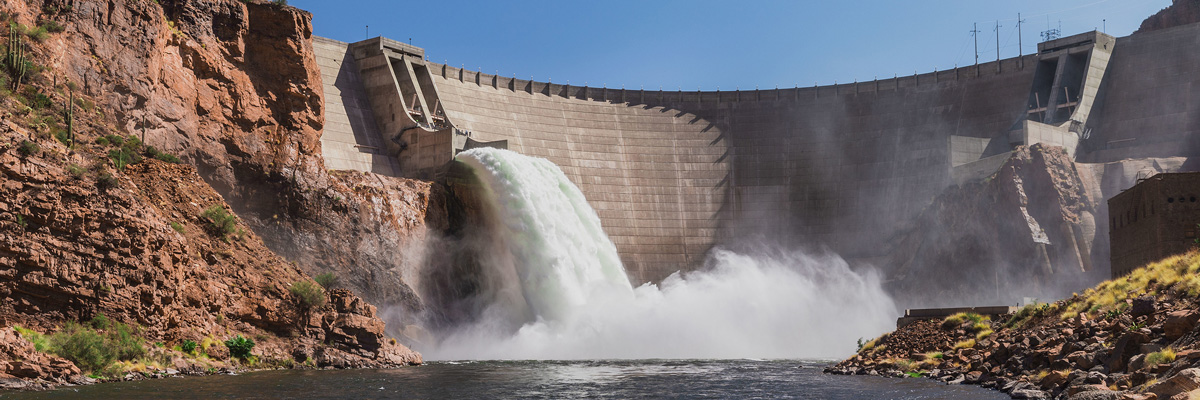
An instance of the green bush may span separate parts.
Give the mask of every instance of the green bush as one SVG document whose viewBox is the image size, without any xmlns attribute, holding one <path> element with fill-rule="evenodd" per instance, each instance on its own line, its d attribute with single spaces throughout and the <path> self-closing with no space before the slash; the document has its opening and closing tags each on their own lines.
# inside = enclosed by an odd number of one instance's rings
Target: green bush
<svg viewBox="0 0 1200 400">
<path fill-rule="evenodd" d="M 178 222 L 171 222 L 170 224 L 172 228 L 176 231 L 181 234 L 185 233 L 185 226 Z"/>
<path fill-rule="evenodd" d="M 333 289 L 339 284 L 339 280 L 336 275 L 330 272 L 315 275 L 314 279 L 319 285 L 326 289 Z"/>
<path fill-rule="evenodd" d="M 89 372 L 98 371 L 103 369 L 115 361 L 117 357 L 114 350 L 106 345 L 104 337 L 97 331 L 73 322 L 68 322 L 63 329 L 53 335 L 51 339 L 53 346 L 52 352 L 73 362 L 83 370 Z"/>
<path fill-rule="evenodd" d="M 53 106 L 53 102 L 51 98 L 45 94 L 40 92 L 38 89 L 32 86 L 27 86 L 24 90 L 24 96 L 27 100 L 26 102 L 29 107 L 36 110 L 45 109 Z"/>
<path fill-rule="evenodd" d="M 27 140 L 23 140 L 18 147 L 18 152 L 23 156 L 29 156 L 40 152 L 40 146 L 35 142 Z"/>
<path fill-rule="evenodd" d="M 40 43 L 44 41 L 50 37 L 47 31 L 46 27 L 40 26 L 35 28 L 31 29 L 26 32 L 26 35 L 32 39 Z"/>
<path fill-rule="evenodd" d="M 109 319 L 100 313 L 86 324 L 67 322 L 62 329 L 50 336 L 50 352 L 72 361 L 86 372 L 102 371 L 117 360 L 132 360 L 145 356 L 146 351 L 143 345 L 144 340 L 137 335 L 136 328 Z"/>
<path fill-rule="evenodd" d="M 171 154 L 162 152 L 153 146 L 146 146 L 145 152 L 147 157 L 154 158 L 165 162 L 172 163 L 176 164 L 181 163 L 181 160 Z"/>
<path fill-rule="evenodd" d="M 190 340 L 184 340 L 181 344 L 181 350 L 186 353 L 190 354 L 194 354 L 195 351 L 198 346 L 197 342 Z"/>
<path fill-rule="evenodd" d="M 114 162 L 114 166 L 118 171 L 123 170 L 128 165 L 134 163 L 134 155 L 127 152 L 123 149 L 114 149 L 109 151 L 108 156 Z"/>
<path fill-rule="evenodd" d="M 113 134 L 109 134 L 104 137 L 106 144 L 109 145 L 120 147 L 124 145 L 124 137 L 117 135 Z M 99 140 L 96 142 L 99 143 Z"/>
<path fill-rule="evenodd" d="M 64 129 L 55 129 L 53 136 L 61 143 L 65 145 L 69 146 L 71 145 L 71 141 L 67 131 Z"/>
<path fill-rule="evenodd" d="M 166 153 L 159 153 L 153 157 L 159 160 L 174 164 L 183 163 L 180 159 L 173 155 Z"/>
<path fill-rule="evenodd" d="M 110 143 L 106 137 L 97 137 L 94 142 L 98 145 L 102 146 L 106 146 L 110 145 Z"/>
<path fill-rule="evenodd" d="M 50 346 L 47 337 L 38 332 L 22 327 L 18 325 L 14 325 L 13 328 L 20 336 L 33 344 L 36 351 L 43 352 L 47 351 Z"/>
<path fill-rule="evenodd" d="M 246 338 L 239 334 L 235 337 L 229 339 L 224 342 L 225 345 L 230 351 L 231 356 L 240 359 L 246 359 L 251 356 L 251 351 L 255 344 L 252 339 Z"/>
<path fill-rule="evenodd" d="M 229 213 L 219 204 L 214 204 L 208 208 L 202 213 L 202 217 L 209 221 L 213 232 L 219 237 L 224 238 L 236 231 L 236 217 Z"/>
<path fill-rule="evenodd" d="M 311 281 L 303 280 L 292 284 L 289 289 L 292 294 L 296 297 L 301 308 L 306 309 L 320 308 L 324 305 L 326 300 L 325 291 L 320 286 L 313 284 Z"/>
<path fill-rule="evenodd" d="M 44 31 L 52 33 L 58 33 L 64 31 L 65 27 L 56 21 L 52 20 L 44 20 L 40 26 Z"/>
</svg>

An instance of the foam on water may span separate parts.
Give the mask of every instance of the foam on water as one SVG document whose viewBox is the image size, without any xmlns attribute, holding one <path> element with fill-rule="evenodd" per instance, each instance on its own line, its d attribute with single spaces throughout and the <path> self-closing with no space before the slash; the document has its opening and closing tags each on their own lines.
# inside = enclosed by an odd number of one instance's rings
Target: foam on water
<svg viewBox="0 0 1200 400">
<path fill-rule="evenodd" d="M 461 152 L 457 158 L 472 167 L 484 186 L 484 196 L 497 220 L 490 235 L 496 243 L 484 264 L 493 287 L 486 291 L 493 297 L 477 321 L 454 330 L 433 348 L 421 349 L 428 359 L 798 358 L 841 357 L 853 352 L 857 337 L 869 338 L 890 329 L 896 310 L 874 273 L 857 274 L 838 255 L 812 255 L 765 246 L 743 254 L 715 248 L 700 271 L 670 276 L 659 285 L 646 284 L 634 289 L 629 283 L 615 247 L 602 230 L 600 219 L 577 188 L 554 163 L 505 150 L 482 148 Z"/>
</svg>

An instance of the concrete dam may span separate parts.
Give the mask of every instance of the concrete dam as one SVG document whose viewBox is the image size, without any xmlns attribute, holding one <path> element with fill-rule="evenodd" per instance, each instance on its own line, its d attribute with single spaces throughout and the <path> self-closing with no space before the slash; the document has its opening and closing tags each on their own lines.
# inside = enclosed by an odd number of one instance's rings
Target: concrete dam
<svg viewBox="0 0 1200 400">
<path fill-rule="evenodd" d="M 1040 43 L 1036 54 L 929 73 L 826 86 L 734 91 L 667 91 L 578 86 L 492 75 L 429 62 L 420 48 L 381 37 L 350 44 L 318 37 L 313 39 L 325 91 L 327 123 L 321 140 L 327 168 L 368 171 L 393 176 L 443 181 L 455 153 L 477 147 L 501 147 L 553 161 L 583 192 L 615 244 L 633 283 L 659 281 L 675 271 L 695 269 L 713 245 L 761 239 L 831 249 L 850 260 L 888 269 L 888 255 L 897 251 L 898 236 L 913 228 L 913 221 L 948 187 L 989 179 L 1019 146 L 1042 144 L 1063 147 L 1091 183 L 1093 195 L 1107 198 L 1131 185 L 1145 169 L 1176 170 L 1188 168 L 1185 158 L 1200 153 L 1200 23 L 1115 38 L 1095 31 Z M 1047 256 L 1056 267 L 1108 272 L 1107 211 L 1102 205 L 1075 226 L 1059 227 L 1070 240 L 1049 243 L 1055 254 L 1072 253 L 1072 257 Z"/>
</svg>

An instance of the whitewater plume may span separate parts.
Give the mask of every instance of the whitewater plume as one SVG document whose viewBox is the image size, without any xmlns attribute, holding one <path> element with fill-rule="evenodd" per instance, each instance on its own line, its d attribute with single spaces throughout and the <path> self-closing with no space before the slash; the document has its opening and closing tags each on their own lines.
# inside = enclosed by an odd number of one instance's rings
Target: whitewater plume
<svg viewBox="0 0 1200 400">
<path fill-rule="evenodd" d="M 634 289 L 629 283 L 614 246 L 602 230 L 599 219 L 579 190 L 554 163 L 505 150 L 482 148 L 461 152 L 457 158 L 471 167 L 482 182 L 483 196 L 496 219 L 489 236 L 494 243 L 483 267 L 490 276 L 487 305 L 476 320 L 452 330 L 434 348 L 420 349 L 430 359 L 754 358 L 822 358 L 843 356 L 853 351 L 855 338 L 872 337 L 889 329 L 896 311 L 875 273 L 857 274 L 837 255 L 815 255 L 764 247 L 745 254 L 713 249 L 701 271 L 672 275 L 659 285 L 646 284 Z"/>
</svg>

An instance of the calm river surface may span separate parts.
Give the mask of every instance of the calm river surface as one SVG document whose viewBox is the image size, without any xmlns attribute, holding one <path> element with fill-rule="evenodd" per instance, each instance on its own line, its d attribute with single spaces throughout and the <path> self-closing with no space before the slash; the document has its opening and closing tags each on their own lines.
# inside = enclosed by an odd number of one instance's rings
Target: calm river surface
<svg viewBox="0 0 1200 400">
<path fill-rule="evenodd" d="M 299 371 L 267 371 L 234 376 L 212 376 L 173 378 L 66 388 L 46 392 L 0 393 L 3 399 L 308 399 L 548 399 L 600 398 L 605 399 L 673 398 L 756 399 L 1008 399 L 1003 394 L 973 386 L 946 386 L 931 380 L 822 375 L 821 370 L 829 362 L 784 360 L 776 361 L 729 360 L 640 360 L 636 361 L 514 361 L 432 362 L 426 365 L 395 370 Z"/>
</svg>

